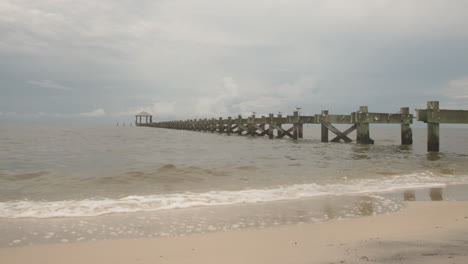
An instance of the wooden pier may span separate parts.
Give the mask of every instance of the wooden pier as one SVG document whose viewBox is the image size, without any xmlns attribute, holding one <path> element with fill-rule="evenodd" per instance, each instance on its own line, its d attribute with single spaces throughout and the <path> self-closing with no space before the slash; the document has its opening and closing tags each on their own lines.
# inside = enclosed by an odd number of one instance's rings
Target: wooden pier
<svg viewBox="0 0 468 264">
<path fill-rule="evenodd" d="M 347 136 L 356 129 L 356 143 L 361 144 L 375 144 L 370 134 L 370 124 L 401 124 L 401 145 L 412 145 L 413 139 L 411 125 L 413 121 L 413 116 L 410 112 L 408 107 L 402 107 L 397 113 L 387 113 L 369 112 L 368 106 L 361 106 L 357 111 L 347 115 L 340 115 L 330 114 L 328 110 L 322 110 L 320 114 L 308 116 L 299 115 L 299 111 L 294 111 L 291 116 L 286 116 L 270 114 L 266 116 L 257 117 L 253 115 L 245 118 L 240 115 L 235 118 L 230 117 L 215 119 L 193 119 L 172 121 L 141 123 L 136 124 L 140 126 L 198 131 L 254 136 L 267 136 L 271 139 L 288 137 L 294 140 L 303 139 L 303 124 L 321 124 L 321 141 L 329 143 L 329 131 L 336 135 L 330 141 L 335 142 L 343 141 L 347 143 L 354 141 Z M 448 123 L 468 124 L 468 110 L 441 110 L 437 101 L 427 102 L 427 109 L 416 109 L 417 119 L 428 124 L 428 151 L 439 152 L 439 123 Z M 349 128 L 342 132 L 332 124 L 350 124 Z"/>
<path fill-rule="evenodd" d="M 427 123 L 427 150 L 430 152 L 439 152 L 439 123 L 462 124 L 468 124 L 468 110 L 449 110 L 439 109 L 439 101 L 428 101 L 426 109 L 416 109 L 417 116 L 416 120 Z"/>
</svg>

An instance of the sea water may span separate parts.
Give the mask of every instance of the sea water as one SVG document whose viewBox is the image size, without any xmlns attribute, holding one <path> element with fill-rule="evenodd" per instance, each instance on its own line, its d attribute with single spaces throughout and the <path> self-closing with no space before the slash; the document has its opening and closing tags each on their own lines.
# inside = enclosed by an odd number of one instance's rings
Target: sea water
<svg viewBox="0 0 468 264">
<path fill-rule="evenodd" d="M 69 234 L 60 240 L 77 241 L 126 235 L 160 236 L 166 234 L 174 235 L 246 227 L 308 222 L 333 217 L 343 217 L 396 210 L 401 206 L 393 199 L 388 199 L 388 192 L 403 190 L 435 189 L 468 184 L 468 129 L 461 127 L 441 127 L 441 153 L 426 153 L 426 128 L 413 128 L 414 145 L 400 146 L 400 126 L 371 126 L 371 135 L 376 145 L 360 145 L 353 143 L 320 143 L 320 126 L 304 126 L 304 139 L 297 140 L 254 137 L 142 127 L 86 126 L 0 125 L 0 230 L 6 234 L 0 244 L 20 244 L 36 233 L 43 241 L 67 230 Z M 125 223 L 128 230 L 118 233 L 116 223 Z M 18 232 L 8 231 L 12 227 L 29 230 Z M 79 233 L 80 221 L 87 222 L 81 226 L 86 229 Z M 328 202 L 333 203 L 334 210 L 326 207 Z M 38 225 L 43 225 L 42 231 L 35 230 Z M 138 225 L 145 231 L 138 232 Z M 19 235 L 26 239 L 15 239 Z"/>
</svg>

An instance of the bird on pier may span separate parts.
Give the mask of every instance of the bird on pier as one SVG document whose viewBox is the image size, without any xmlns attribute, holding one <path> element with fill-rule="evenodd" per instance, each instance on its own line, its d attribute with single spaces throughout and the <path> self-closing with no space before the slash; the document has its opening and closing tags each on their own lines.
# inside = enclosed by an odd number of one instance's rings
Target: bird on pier
<svg viewBox="0 0 468 264">
<path fill-rule="evenodd" d="M 299 110 L 303 109 L 301 107 L 297 107 L 296 105 L 295 109 L 298 113 L 300 116 L 300 111 Z"/>
</svg>

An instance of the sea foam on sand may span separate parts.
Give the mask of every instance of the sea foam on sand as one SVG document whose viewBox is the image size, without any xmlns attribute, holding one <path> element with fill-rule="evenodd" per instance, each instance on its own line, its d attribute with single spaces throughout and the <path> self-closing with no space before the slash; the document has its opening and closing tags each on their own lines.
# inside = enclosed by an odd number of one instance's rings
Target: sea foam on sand
<svg viewBox="0 0 468 264">
<path fill-rule="evenodd" d="M 277 227 L 260 230 L 248 230 L 171 238 L 116 240 L 68 244 L 54 244 L 15 248 L 0 248 L 0 263 L 104 263 L 204 263 L 294 263 L 364 263 L 370 261 L 377 263 L 468 263 L 468 255 L 465 248 L 468 243 L 468 202 L 410 202 L 405 210 L 382 215 L 334 221 L 318 224 L 311 224 Z"/>
</svg>

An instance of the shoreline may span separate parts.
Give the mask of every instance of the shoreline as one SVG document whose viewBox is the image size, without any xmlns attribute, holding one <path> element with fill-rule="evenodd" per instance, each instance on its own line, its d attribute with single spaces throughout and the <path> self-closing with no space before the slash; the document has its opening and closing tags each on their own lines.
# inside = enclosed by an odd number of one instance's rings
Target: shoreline
<svg viewBox="0 0 468 264">
<path fill-rule="evenodd" d="M 330 195 L 303 199 L 279 201 L 264 203 L 249 203 L 224 206 L 195 207 L 181 209 L 106 215 L 95 217 L 89 217 L 6 219 L 0 219 L 0 248 L 32 246 L 44 244 L 86 242 L 109 240 L 122 240 L 167 237 L 182 237 L 232 231 L 266 229 L 272 227 L 278 227 L 327 222 L 331 220 L 373 216 L 401 210 L 405 206 L 404 201 L 433 201 L 437 202 L 445 200 L 468 201 L 468 184 L 450 185 L 443 188 L 406 189 L 378 194 L 346 195 Z"/>
<path fill-rule="evenodd" d="M 377 215 L 329 221 L 325 222 L 241 230 L 191 235 L 183 237 L 168 237 L 129 239 L 59 244 L 49 244 L 12 248 L 0 248 L 0 262 L 6 263 L 189 263 L 354 263 L 372 261 L 380 263 L 468 263 L 466 248 L 468 244 L 468 201 L 419 202 L 405 202 L 406 207 L 400 211 Z"/>
</svg>

